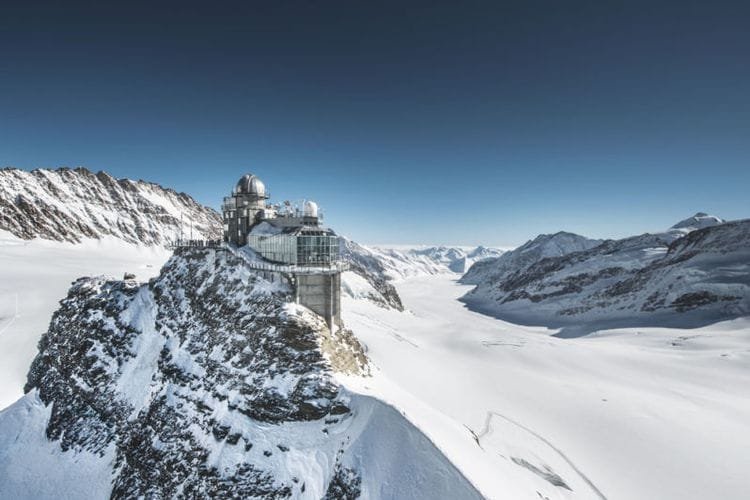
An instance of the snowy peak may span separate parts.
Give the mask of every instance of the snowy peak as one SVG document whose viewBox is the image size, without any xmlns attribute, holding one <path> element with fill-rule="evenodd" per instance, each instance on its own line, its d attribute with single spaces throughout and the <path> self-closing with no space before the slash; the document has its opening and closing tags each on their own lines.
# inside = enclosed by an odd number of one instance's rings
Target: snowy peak
<svg viewBox="0 0 750 500">
<path fill-rule="evenodd" d="M 505 253 L 498 257 L 479 261 L 472 266 L 461 279 L 462 283 L 476 284 L 484 280 L 491 279 L 495 281 L 504 279 L 508 274 L 523 269 L 544 258 L 557 257 L 571 253 L 586 250 L 598 245 L 603 241 L 591 239 L 572 233 L 562 231 L 554 234 L 542 234 L 511 251 Z"/>
<path fill-rule="evenodd" d="M 552 234 L 542 234 L 518 248 L 520 253 L 533 253 L 537 256 L 542 257 L 551 257 L 564 255 L 572 252 L 585 250 L 601 242 L 601 240 L 594 240 L 569 232 L 562 231 Z"/>
<path fill-rule="evenodd" d="M 221 236 L 221 218 L 217 212 L 198 203 L 188 195 L 149 182 L 115 178 L 104 172 L 94 173 L 84 168 L 61 168 L 54 170 L 38 169 L 30 172 L 12 168 L 0 169 L 0 230 L 7 231 L 21 239 L 37 238 L 78 243 L 87 238 L 98 239 L 109 236 L 134 244 L 162 246 L 182 233 L 188 237 L 214 239 Z"/>
<path fill-rule="evenodd" d="M 693 216 L 683 220 L 672 226 L 670 229 L 675 230 L 679 230 L 683 232 L 689 232 L 695 230 L 714 226 L 725 223 L 725 220 L 718 217 L 701 212 L 698 212 Z"/>
</svg>

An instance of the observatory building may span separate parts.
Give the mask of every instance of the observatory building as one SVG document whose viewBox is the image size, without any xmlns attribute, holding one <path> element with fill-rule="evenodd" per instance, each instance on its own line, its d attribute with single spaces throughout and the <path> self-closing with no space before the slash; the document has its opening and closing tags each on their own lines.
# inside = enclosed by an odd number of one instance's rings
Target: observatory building
<svg viewBox="0 0 750 500">
<path fill-rule="evenodd" d="M 270 197 L 262 181 L 256 175 L 248 174 L 240 178 L 230 196 L 224 198 L 222 206 L 225 242 L 240 247 L 246 246 L 251 249 L 268 263 L 266 270 L 284 275 L 294 285 L 296 301 L 324 317 L 330 329 L 340 325 L 340 293 L 341 273 L 345 265 L 340 259 L 340 244 L 338 236 L 332 230 L 321 226 L 322 216 L 316 203 L 308 200 L 298 206 L 288 202 L 281 204 L 269 204 Z"/>
</svg>

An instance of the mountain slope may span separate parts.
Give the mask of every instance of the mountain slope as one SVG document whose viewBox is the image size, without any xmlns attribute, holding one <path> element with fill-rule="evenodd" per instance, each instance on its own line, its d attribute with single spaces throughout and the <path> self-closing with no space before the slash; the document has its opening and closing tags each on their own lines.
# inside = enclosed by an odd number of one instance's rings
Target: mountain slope
<svg viewBox="0 0 750 500">
<path fill-rule="evenodd" d="M 461 283 L 472 284 L 477 284 L 483 281 L 501 281 L 509 274 L 523 269 L 544 258 L 561 256 L 570 253 L 585 250 L 597 246 L 602 240 L 594 240 L 576 234 L 565 232 L 559 232 L 554 234 L 543 234 L 515 249 L 497 257 L 480 261 L 471 266 L 461 279 Z"/>
<path fill-rule="evenodd" d="M 85 277 L 75 282 L 39 344 L 40 351 L 29 372 L 26 396 L 0 414 L 0 497 L 42 497 L 59 492 L 80 492 L 79 498 L 185 497 L 340 498 L 433 498 L 443 492 L 453 498 L 479 498 L 478 494 L 431 442 L 395 410 L 372 398 L 349 393 L 337 382 L 336 373 L 365 374 L 369 367 L 360 346 L 347 330 L 331 334 L 320 317 L 293 303 L 288 286 L 263 280 L 246 268 L 240 258 L 226 250 L 181 250 L 170 259 L 159 276 L 147 284 Z"/>
<path fill-rule="evenodd" d="M 530 266 L 506 275 L 501 279 L 486 279 L 462 299 L 469 305 L 515 322 L 544 324 L 550 326 L 585 324 L 588 329 L 598 328 L 604 322 L 620 326 L 654 324 L 689 327 L 750 314 L 750 219 L 720 224 L 720 219 L 713 218 L 700 229 L 687 231 L 688 226 L 681 223 L 664 233 L 643 235 L 606 242 L 591 249 L 558 257 L 545 258 Z"/>
<path fill-rule="evenodd" d="M 221 237 L 221 218 L 217 212 L 198 203 L 189 196 L 149 182 L 114 178 L 104 172 L 93 173 L 84 168 L 47 170 L 39 169 L 29 172 L 17 169 L 8 168 L 0 170 L 0 229 L 26 240 L 35 238 L 76 243 L 88 238 L 99 239 L 106 236 L 111 236 L 130 243 L 161 247 L 180 234 L 181 218 L 183 231 L 188 238 L 192 224 L 193 237 L 215 239 Z"/>
</svg>

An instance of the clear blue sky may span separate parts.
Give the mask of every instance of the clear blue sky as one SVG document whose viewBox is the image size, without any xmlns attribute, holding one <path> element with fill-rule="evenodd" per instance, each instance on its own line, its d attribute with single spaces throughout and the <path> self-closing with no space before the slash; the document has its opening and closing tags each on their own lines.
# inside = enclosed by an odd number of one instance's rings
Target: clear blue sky
<svg viewBox="0 0 750 500">
<path fill-rule="evenodd" d="M 478 244 L 514 246 L 542 232 L 568 230 L 595 237 L 613 237 L 661 229 L 700 210 L 728 218 L 750 218 L 750 9 L 747 2 L 350 2 L 178 2 L 151 4 L 51 3 L 18 1 L 0 5 L 0 165 L 25 168 L 81 165 L 121 177 L 142 178 L 171 186 L 215 207 L 243 172 L 258 173 L 277 199 L 311 197 L 325 208 L 330 226 L 366 243 Z"/>
</svg>

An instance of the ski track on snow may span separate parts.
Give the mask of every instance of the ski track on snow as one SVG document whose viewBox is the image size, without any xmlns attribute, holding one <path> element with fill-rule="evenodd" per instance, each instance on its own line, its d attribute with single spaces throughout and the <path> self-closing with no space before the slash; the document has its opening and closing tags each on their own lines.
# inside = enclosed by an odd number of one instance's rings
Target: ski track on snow
<svg viewBox="0 0 750 500">
<path fill-rule="evenodd" d="M 481 439 L 492 432 L 492 418 L 497 417 L 501 418 L 513 425 L 525 431 L 540 440 L 560 456 L 580 477 L 594 492 L 601 500 L 607 500 L 606 496 L 602 493 L 586 475 L 573 463 L 571 459 L 567 457 L 565 453 L 554 445 L 547 439 L 531 429 L 516 421 L 496 411 L 487 411 L 483 428 L 479 433 L 475 433 L 470 429 L 478 445 L 481 447 Z"/>
</svg>

